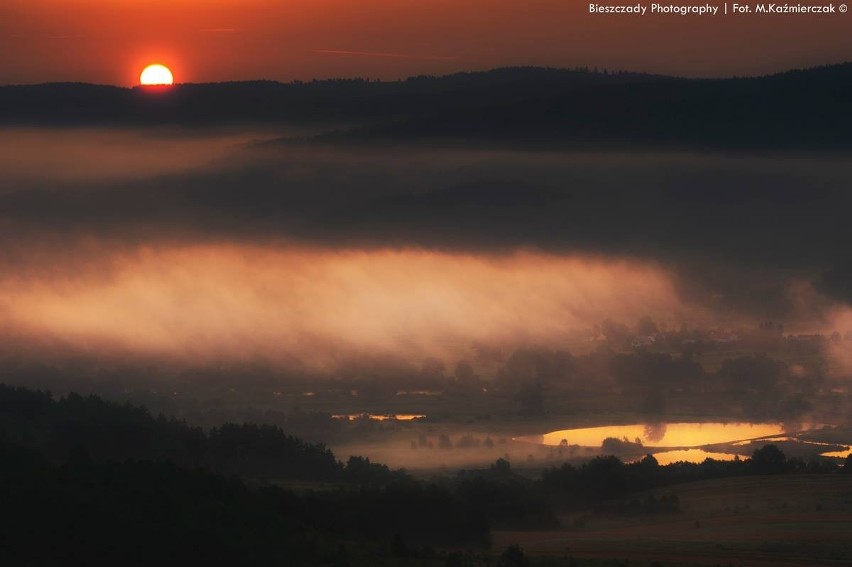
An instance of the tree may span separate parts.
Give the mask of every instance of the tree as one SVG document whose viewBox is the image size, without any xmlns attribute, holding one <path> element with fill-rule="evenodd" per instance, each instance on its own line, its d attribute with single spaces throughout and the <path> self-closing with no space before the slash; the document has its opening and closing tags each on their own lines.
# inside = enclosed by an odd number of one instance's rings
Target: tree
<svg viewBox="0 0 852 567">
<path fill-rule="evenodd" d="M 498 458 L 495 463 L 490 466 L 491 470 L 503 474 L 509 474 L 511 471 L 511 466 L 509 461 L 503 458 Z"/>
<path fill-rule="evenodd" d="M 755 472 L 759 474 L 777 474 L 785 472 L 786 458 L 784 454 L 778 447 L 773 444 L 768 444 L 754 451 L 752 459 L 752 466 Z"/>
<path fill-rule="evenodd" d="M 777 393 L 779 384 L 787 377 L 788 371 L 787 366 L 782 362 L 762 355 L 760 356 L 749 356 L 725 360 L 716 374 L 718 378 L 729 390 L 740 391 L 750 391 L 761 394 L 763 398 L 771 397 Z"/>
<path fill-rule="evenodd" d="M 529 561 L 521 549 L 519 545 L 511 545 L 501 555 L 498 561 L 498 567 L 526 567 L 530 565 Z"/>
<path fill-rule="evenodd" d="M 650 317 L 646 315 L 639 320 L 636 327 L 636 332 L 638 335 L 649 336 L 658 334 L 659 330 L 657 325 Z"/>
</svg>

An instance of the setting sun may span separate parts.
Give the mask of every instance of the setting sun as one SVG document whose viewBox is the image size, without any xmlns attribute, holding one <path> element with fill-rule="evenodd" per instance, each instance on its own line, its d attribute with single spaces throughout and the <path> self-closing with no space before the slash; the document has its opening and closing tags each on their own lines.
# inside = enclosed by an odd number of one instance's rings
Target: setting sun
<svg viewBox="0 0 852 567">
<path fill-rule="evenodd" d="M 140 76 L 140 85 L 171 85 L 174 81 L 172 72 L 166 67 L 160 64 L 153 64 L 144 69 Z"/>
</svg>

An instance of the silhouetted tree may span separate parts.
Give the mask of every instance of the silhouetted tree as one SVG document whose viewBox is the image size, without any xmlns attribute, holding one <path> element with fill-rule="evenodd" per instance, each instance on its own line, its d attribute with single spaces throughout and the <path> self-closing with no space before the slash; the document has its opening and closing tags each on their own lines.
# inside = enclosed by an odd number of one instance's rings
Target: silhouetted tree
<svg viewBox="0 0 852 567">
<path fill-rule="evenodd" d="M 755 472 L 759 474 L 777 474 L 785 472 L 786 458 L 783 452 L 775 444 L 768 444 L 754 451 L 751 461 L 752 466 Z"/>
<path fill-rule="evenodd" d="M 654 321 L 648 316 L 644 316 L 637 322 L 636 329 L 636 334 L 645 336 L 656 335 L 659 331 L 658 327 Z"/>
<path fill-rule="evenodd" d="M 521 549 L 519 545 L 511 545 L 502 553 L 497 563 L 498 567 L 527 567 L 530 565 L 529 561 Z"/>
</svg>

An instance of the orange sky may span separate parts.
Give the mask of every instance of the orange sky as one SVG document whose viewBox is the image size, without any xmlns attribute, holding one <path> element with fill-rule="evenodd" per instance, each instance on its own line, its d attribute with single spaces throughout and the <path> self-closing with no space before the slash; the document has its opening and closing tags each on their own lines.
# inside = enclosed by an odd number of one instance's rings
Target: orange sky
<svg viewBox="0 0 852 567">
<path fill-rule="evenodd" d="M 517 65 L 592 66 L 701 76 L 762 73 L 791 68 L 852 60 L 852 15 L 703 17 L 661 16 L 630 17 L 589 15 L 587 3 L 570 0 L 364 0 L 357 2 L 349 0 L 2 0 L 0 7 L 0 84 L 58 81 L 79 81 L 133 85 L 145 63 L 159 61 L 171 66 L 180 83 L 263 78 L 285 80 L 340 76 L 390 78 Z"/>
</svg>

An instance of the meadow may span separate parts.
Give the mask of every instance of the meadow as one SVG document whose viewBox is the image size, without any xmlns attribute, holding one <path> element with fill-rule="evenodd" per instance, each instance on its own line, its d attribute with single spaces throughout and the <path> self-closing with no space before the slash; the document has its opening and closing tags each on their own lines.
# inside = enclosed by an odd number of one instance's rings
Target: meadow
<svg viewBox="0 0 852 567">
<path fill-rule="evenodd" d="M 794 475 L 741 477 L 689 483 L 674 486 L 658 492 L 673 492 L 679 497 L 681 510 L 675 513 L 650 516 L 586 512 L 563 518 L 566 529 L 552 531 L 494 532 L 493 537 L 495 550 L 518 544 L 527 555 L 582 559 L 625 559 L 632 565 L 655 561 L 666 565 L 807 566 L 848 564 L 852 557 L 852 541 L 848 538 L 852 525 L 852 475 Z"/>
</svg>

